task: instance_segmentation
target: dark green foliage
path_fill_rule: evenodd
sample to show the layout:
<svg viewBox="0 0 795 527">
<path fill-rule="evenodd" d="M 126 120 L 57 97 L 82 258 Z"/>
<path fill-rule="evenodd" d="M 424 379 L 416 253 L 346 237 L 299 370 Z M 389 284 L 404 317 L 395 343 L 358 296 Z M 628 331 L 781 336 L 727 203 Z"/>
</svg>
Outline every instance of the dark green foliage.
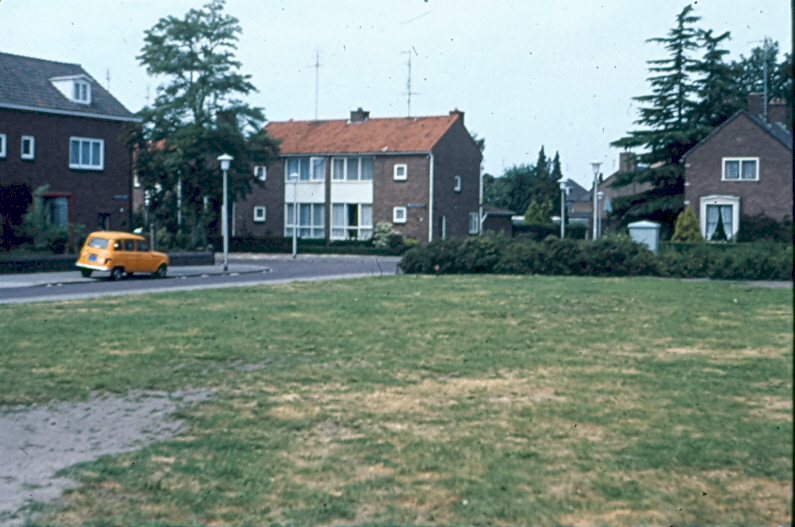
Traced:
<svg viewBox="0 0 795 527">
<path fill-rule="evenodd" d="M 749 242 L 765 240 L 780 243 L 785 243 L 789 244 L 793 243 L 793 225 L 791 221 L 778 222 L 771 218 L 764 215 L 750 216 L 742 215 L 739 230 L 737 234 L 737 241 L 742 242 Z"/>
<path fill-rule="evenodd" d="M 688 278 L 737 279 L 758 280 L 791 280 L 793 264 L 791 247 L 785 244 L 762 243 L 730 244 L 683 243 L 664 243 L 656 259 L 658 273 L 662 276 Z"/>
<path fill-rule="evenodd" d="M 224 0 L 213 0 L 200 9 L 192 9 L 181 19 L 171 16 L 160 19 L 157 24 L 145 32 L 144 45 L 138 58 L 149 74 L 164 79 L 153 104 L 139 111 L 144 124 L 131 127 L 127 141 L 136 153 L 136 173 L 150 197 L 150 211 L 172 231 L 176 232 L 177 184 L 181 181 L 184 224 L 188 224 L 195 242 L 202 243 L 206 232 L 218 218 L 221 205 L 222 181 L 216 158 L 223 153 L 234 156 L 228 175 L 230 202 L 249 193 L 253 185 L 263 185 L 253 174 L 253 164 L 266 165 L 277 156 L 278 146 L 261 128 L 265 118 L 262 108 L 251 107 L 238 98 L 256 91 L 248 75 L 239 74 L 240 62 L 233 57 L 241 29 L 236 18 L 224 14 Z"/>
<path fill-rule="evenodd" d="M 624 235 L 607 236 L 592 241 L 588 240 L 562 239 L 551 236 L 540 242 L 526 236 L 510 240 L 493 237 L 450 239 L 416 247 L 406 252 L 399 266 L 406 273 L 442 274 L 457 273 L 483 273 L 600 276 L 647 276 L 654 275 L 667 277 L 760 280 L 788 280 L 792 275 L 792 254 L 787 245 L 768 243 L 738 244 L 664 243 L 658 255 Z"/>
<path fill-rule="evenodd" d="M 558 181 L 563 177 L 558 153 L 551 161 L 546 155 L 542 145 L 536 164 L 523 164 L 514 166 L 506 170 L 500 178 L 485 173 L 483 180 L 484 188 L 484 203 L 520 213 L 526 211 L 531 202 L 543 203 L 548 200 L 554 204 L 559 197 Z"/>
</svg>

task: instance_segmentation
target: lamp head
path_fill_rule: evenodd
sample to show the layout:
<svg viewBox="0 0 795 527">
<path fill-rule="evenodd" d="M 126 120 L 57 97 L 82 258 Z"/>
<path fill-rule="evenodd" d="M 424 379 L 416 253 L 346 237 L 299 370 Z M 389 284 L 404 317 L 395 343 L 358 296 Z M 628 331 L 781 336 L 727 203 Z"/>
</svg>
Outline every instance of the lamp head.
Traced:
<svg viewBox="0 0 795 527">
<path fill-rule="evenodd" d="M 560 181 L 559 184 L 561 190 L 563 191 L 567 190 L 568 187 L 566 182 L 564 181 Z"/>
<path fill-rule="evenodd" d="M 234 159 L 233 156 L 227 154 L 223 154 L 219 156 L 218 155 L 217 160 L 219 161 L 221 169 L 226 172 L 230 167 L 231 161 Z"/>
<path fill-rule="evenodd" d="M 598 176 L 601 163 L 602 162 L 593 162 L 591 163 L 594 175 L 594 176 Z"/>
</svg>

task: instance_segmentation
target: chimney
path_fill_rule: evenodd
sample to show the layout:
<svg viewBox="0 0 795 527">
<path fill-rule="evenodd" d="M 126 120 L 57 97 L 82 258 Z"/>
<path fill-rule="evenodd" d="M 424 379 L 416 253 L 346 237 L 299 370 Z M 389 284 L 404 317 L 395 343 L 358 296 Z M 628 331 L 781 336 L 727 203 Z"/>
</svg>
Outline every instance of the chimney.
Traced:
<svg viewBox="0 0 795 527">
<path fill-rule="evenodd" d="M 636 168 L 636 155 L 632 152 L 621 152 L 619 158 L 619 172 L 625 173 L 628 172 L 635 172 Z"/>
<path fill-rule="evenodd" d="M 449 112 L 449 115 L 458 115 L 460 119 L 461 124 L 463 125 L 464 123 L 464 112 L 459 110 L 457 108 Z"/>
<path fill-rule="evenodd" d="M 768 108 L 768 123 L 779 123 L 783 125 L 787 122 L 787 104 L 783 97 L 775 97 L 770 100 Z"/>
<path fill-rule="evenodd" d="M 369 117 L 369 111 L 364 111 L 360 106 L 357 110 L 351 111 L 350 116 L 350 123 L 361 123 L 366 121 Z"/>
<path fill-rule="evenodd" d="M 764 113 L 764 101 L 763 103 L 764 96 L 763 92 L 752 92 L 748 94 L 747 100 L 747 104 L 748 112 L 754 116 L 763 117 Z"/>
</svg>

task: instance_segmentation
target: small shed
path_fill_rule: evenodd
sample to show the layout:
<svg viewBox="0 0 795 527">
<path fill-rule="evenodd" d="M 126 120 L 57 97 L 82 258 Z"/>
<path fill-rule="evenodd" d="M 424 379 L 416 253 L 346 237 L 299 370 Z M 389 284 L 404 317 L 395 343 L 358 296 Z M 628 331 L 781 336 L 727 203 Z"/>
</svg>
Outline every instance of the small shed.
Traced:
<svg viewBox="0 0 795 527">
<path fill-rule="evenodd" d="M 649 221 L 639 221 L 628 224 L 629 234 L 633 241 L 646 245 L 653 252 L 658 252 L 659 244 L 660 223 Z"/>
<path fill-rule="evenodd" d="M 492 231 L 496 233 L 503 232 L 507 237 L 511 237 L 513 228 L 512 217 L 515 213 L 511 210 L 503 209 L 487 205 L 483 205 L 483 218 L 482 231 Z"/>
</svg>

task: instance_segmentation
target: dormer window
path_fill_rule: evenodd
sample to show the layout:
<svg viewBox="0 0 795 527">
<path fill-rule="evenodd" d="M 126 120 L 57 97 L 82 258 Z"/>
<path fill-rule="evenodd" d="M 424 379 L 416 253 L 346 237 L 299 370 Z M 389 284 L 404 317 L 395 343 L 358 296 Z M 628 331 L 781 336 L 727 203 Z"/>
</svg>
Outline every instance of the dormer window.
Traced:
<svg viewBox="0 0 795 527">
<path fill-rule="evenodd" d="M 87 105 L 91 104 L 92 96 L 90 78 L 85 75 L 77 75 L 73 76 L 57 77 L 49 79 L 55 88 L 62 93 L 64 97 L 75 103 Z"/>
<path fill-rule="evenodd" d="M 90 86 L 88 82 L 80 80 L 75 80 L 73 86 L 73 98 L 74 102 L 85 104 L 90 104 Z"/>
</svg>

